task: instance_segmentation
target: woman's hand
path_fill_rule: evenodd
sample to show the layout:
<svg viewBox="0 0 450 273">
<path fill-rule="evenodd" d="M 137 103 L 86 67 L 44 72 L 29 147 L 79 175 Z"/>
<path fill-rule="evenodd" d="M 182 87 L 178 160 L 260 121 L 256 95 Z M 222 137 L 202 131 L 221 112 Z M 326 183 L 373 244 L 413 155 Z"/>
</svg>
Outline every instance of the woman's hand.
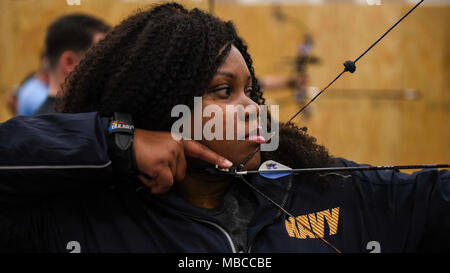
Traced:
<svg viewBox="0 0 450 273">
<path fill-rule="evenodd" d="M 232 166 L 231 162 L 198 142 L 193 140 L 182 140 L 178 141 L 173 138 L 170 132 L 160 132 L 136 129 L 134 133 L 134 142 L 133 147 L 136 159 L 138 170 L 152 178 L 151 179 L 139 174 L 139 179 L 147 186 L 151 188 L 152 193 L 157 194 L 161 194 L 169 190 L 175 179 L 179 181 L 184 179 L 186 170 L 186 156 L 203 160 L 212 164 L 216 164 L 222 168 L 228 168 Z"/>
</svg>

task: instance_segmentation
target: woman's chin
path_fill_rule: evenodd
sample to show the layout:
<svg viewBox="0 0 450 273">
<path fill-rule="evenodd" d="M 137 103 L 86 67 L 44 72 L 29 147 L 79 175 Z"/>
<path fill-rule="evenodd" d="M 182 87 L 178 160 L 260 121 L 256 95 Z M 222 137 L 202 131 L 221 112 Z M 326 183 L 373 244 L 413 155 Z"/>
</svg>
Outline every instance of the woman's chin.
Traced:
<svg viewBox="0 0 450 273">
<path fill-rule="evenodd" d="M 243 170 L 257 170 L 259 167 L 261 163 L 261 157 L 260 152 L 257 152 L 244 166 L 242 169 Z M 239 164 L 248 156 L 248 154 L 238 162 L 234 163 L 234 166 L 238 166 L 239 168 Z"/>
<path fill-rule="evenodd" d="M 229 160 L 233 163 L 233 166 L 237 167 L 251 154 L 257 149 L 260 144 L 246 141 L 217 141 L 199 141 L 203 144 L 215 152 Z M 257 153 L 253 155 L 251 159 L 245 164 L 243 170 L 254 170 L 259 168 L 261 157 L 259 150 Z"/>
</svg>

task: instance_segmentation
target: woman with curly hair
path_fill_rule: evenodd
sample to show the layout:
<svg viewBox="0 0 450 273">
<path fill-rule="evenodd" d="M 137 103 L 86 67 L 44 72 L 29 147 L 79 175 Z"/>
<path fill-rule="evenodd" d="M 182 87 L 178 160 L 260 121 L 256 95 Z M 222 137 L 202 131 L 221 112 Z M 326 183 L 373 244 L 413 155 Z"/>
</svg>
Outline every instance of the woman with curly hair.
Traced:
<svg viewBox="0 0 450 273">
<path fill-rule="evenodd" d="M 411 175 L 387 171 L 345 174 L 332 173 L 289 176 L 271 179 L 256 175 L 248 177 L 250 187 L 239 178 L 204 171 L 205 163 L 194 159 L 198 154 L 173 153 L 173 161 L 156 160 L 150 168 L 141 154 L 144 146 L 140 136 L 146 134 L 159 142 L 149 148 L 161 151 L 168 142 L 185 143 L 171 139 L 169 132 L 174 121 L 170 114 L 174 106 L 182 104 L 193 108 L 194 97 L 202 97 L 203 106 L 214 105 L 225 111 L 227 105 L 255 106 L 265 104 L 247 47 L 231 22 L 225 22 L 198 9 L 188 10 L 178 4 L 169 3 L 136 13 L 117 26 L 97 45 L 90 50 L 66 81 L 58 106 L 60 112 L 75 115 L 50 115 L 60 126 L 69 130 L 53 129 L 60 138 L 71 136 L 70 145 L 59 140 L 53 151 L 79 158 L 89 164 L 107 146 L 104 134 L 107 121 L 103 117 L 109 117 L 119 112 L 129 114 L 136 129 L 133 150 L 137 172 L 124 174 L 99 171 L 91 165 L 86 175 L 70 169 L 56 174 L 46 169 L 41 176 L 46 178 L 45 187 L 23 174 L 19 175 L 10 169 L 0 185 L 0 192 L 9 197 L 0 199 L 9 209 L 0 211 L 3 232 L 2 247 L 8 250 L 25 250 L 51 252 L 339 252 L 366 252 L 373 249 L 389 252 L 449 249 L 440 236 L 450 231 L 449 172 L 423 171 Z M 283 124 L 279 132 L 280 142 L 277 150 L 270 152 L 258 152 L 245 164 L 245 169 L 256 169 L 267 159 L 295 168 L 335 166 L 358 166 L 352 162 L 331 157 L 323 146 L 317 144 L 315 139 L 293 124 Z M 238 165 L 264 141 L 258 138 L 242 140 L 199 140 L 202 145 Z M 89 112 L 99 113 L 84 131 L 76 127 L 77 122 Z M 248 129 L 252 120 L 247 116 L 239 121 Z M 6 134 L 6 123 L 0 132 Z M 42 194 L 30 192 L 29 187 Z M 55 159 L 66 160 L 62 155 Z M 95 145 L 89 152 L 88 145 Z"/>
</svg>

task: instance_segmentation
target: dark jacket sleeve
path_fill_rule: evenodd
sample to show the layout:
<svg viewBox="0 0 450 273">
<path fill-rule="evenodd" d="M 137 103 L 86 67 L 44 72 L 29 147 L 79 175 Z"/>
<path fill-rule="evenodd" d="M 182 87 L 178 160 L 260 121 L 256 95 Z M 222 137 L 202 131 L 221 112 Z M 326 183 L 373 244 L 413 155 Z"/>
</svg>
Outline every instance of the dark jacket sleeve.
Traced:
<svg viewBox="0 0 450 273">
<path fill-rule="evenodd" d="M 35 116 L 18 116 L 0 124 L 0 205 L 7 205 L 23 204 L 28 202 L 42 199 L 58 193 L 82 189 L 94 188 L 102 185 L 112 175 L 111 163 L 107 148 L 106 133 L 109 119 L 100 117 L 98 113 L 82 113 L 80 114 L 51 114 Z M 95 175 L 96 179 L 88 179 Z"/>
<path fill-rule="evenodd" d="M 396 252 L 407 252 L 428 251 L 435 252 L 450 251 L 450 172 L 446 170 L 427 169 L 409 174 L 396 171 L 377 171 L 355 172 L 354 187 L 355 192 L 354 196 L 363 218 L 370 235 L 375 239 L 380 239 L 385 244 L 381 246 L 381 251 Z M 342 159 L 343 164 L 347 166 L 358 166 L 359 164 Z"/>
</svg>

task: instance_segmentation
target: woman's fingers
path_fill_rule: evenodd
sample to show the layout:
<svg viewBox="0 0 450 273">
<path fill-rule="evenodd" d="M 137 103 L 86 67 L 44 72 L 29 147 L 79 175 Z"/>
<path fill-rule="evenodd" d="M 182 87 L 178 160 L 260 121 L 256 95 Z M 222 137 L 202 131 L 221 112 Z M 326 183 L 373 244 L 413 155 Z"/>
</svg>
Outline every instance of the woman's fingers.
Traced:
<svg viewBox="0 0 450 273">
<path fill-rule="evenodd" d="M 234 165 L 230 161 L 206 147 L 206 146 L 196 141 L 192 140 L 183 140 L 184 150 L 185 155 L 191 157 L 200 159 L 210 163 L 215 164 L 222 168 L 228 168 Z"/>
<path fill-rule="evenodd" d="M 161 170 L 158 175 L 155 179 L 156 183 L 156 185 L 151 188 L 152 193 L 155 194 L 161 194 L 167 192 L 173 184 L 174 180 L 174 177 L 171 169 L 167 167 Z"/>
<path fill-rule="evenodd" d="M 178 181 L 182 181 L 185 177 L 186 172 L 187 164 L 183 148 L 179 153 L 178 156 L 176 164 L 176 170 L 174 174 L 175 180 Z"/>
<path fill-rule="evenodd" d="M 154 187 L 156 185 L 156 181 L 147 175 L 138 175 L 138 178 L 142 181 L 144 185 L 150 188 Z"/>
<path fill-rule="evenodd" d="M 144 175 L 140 175 L 139 178 L 146 186 L 152 189 L 152 193 L 158 194 L 166 192 L 173 184 L 175 180 L 181 181 L 185 178 L 187 165 L 186 160 L 186 156 L 199 159 L 217 165 L 222 168 L 228 168 L 232 166 L 232 163 L 226 159 L 199 142 L 192 140 L 184 140 L 178 141 L 173 139 L 170 132 L 159 132 L 136 129 L 134 136 L 134 142 L 133 147 L 138 168 Z"/>
<path fill-rule="evenodd" d="M 150 188 L 151 188 L 151 192 L 154 194 L 161 194 L 167 192 L 170 188 L 173 185 L 174 181 L 173 171 L 167 166 L 168 167 L 162 168 L 158 171 L 153 173 L 154 177 L 151 177 L 147 175 L 138 175 L 138 178 L 142 181 L 144 185 Z"/>
</svg>

